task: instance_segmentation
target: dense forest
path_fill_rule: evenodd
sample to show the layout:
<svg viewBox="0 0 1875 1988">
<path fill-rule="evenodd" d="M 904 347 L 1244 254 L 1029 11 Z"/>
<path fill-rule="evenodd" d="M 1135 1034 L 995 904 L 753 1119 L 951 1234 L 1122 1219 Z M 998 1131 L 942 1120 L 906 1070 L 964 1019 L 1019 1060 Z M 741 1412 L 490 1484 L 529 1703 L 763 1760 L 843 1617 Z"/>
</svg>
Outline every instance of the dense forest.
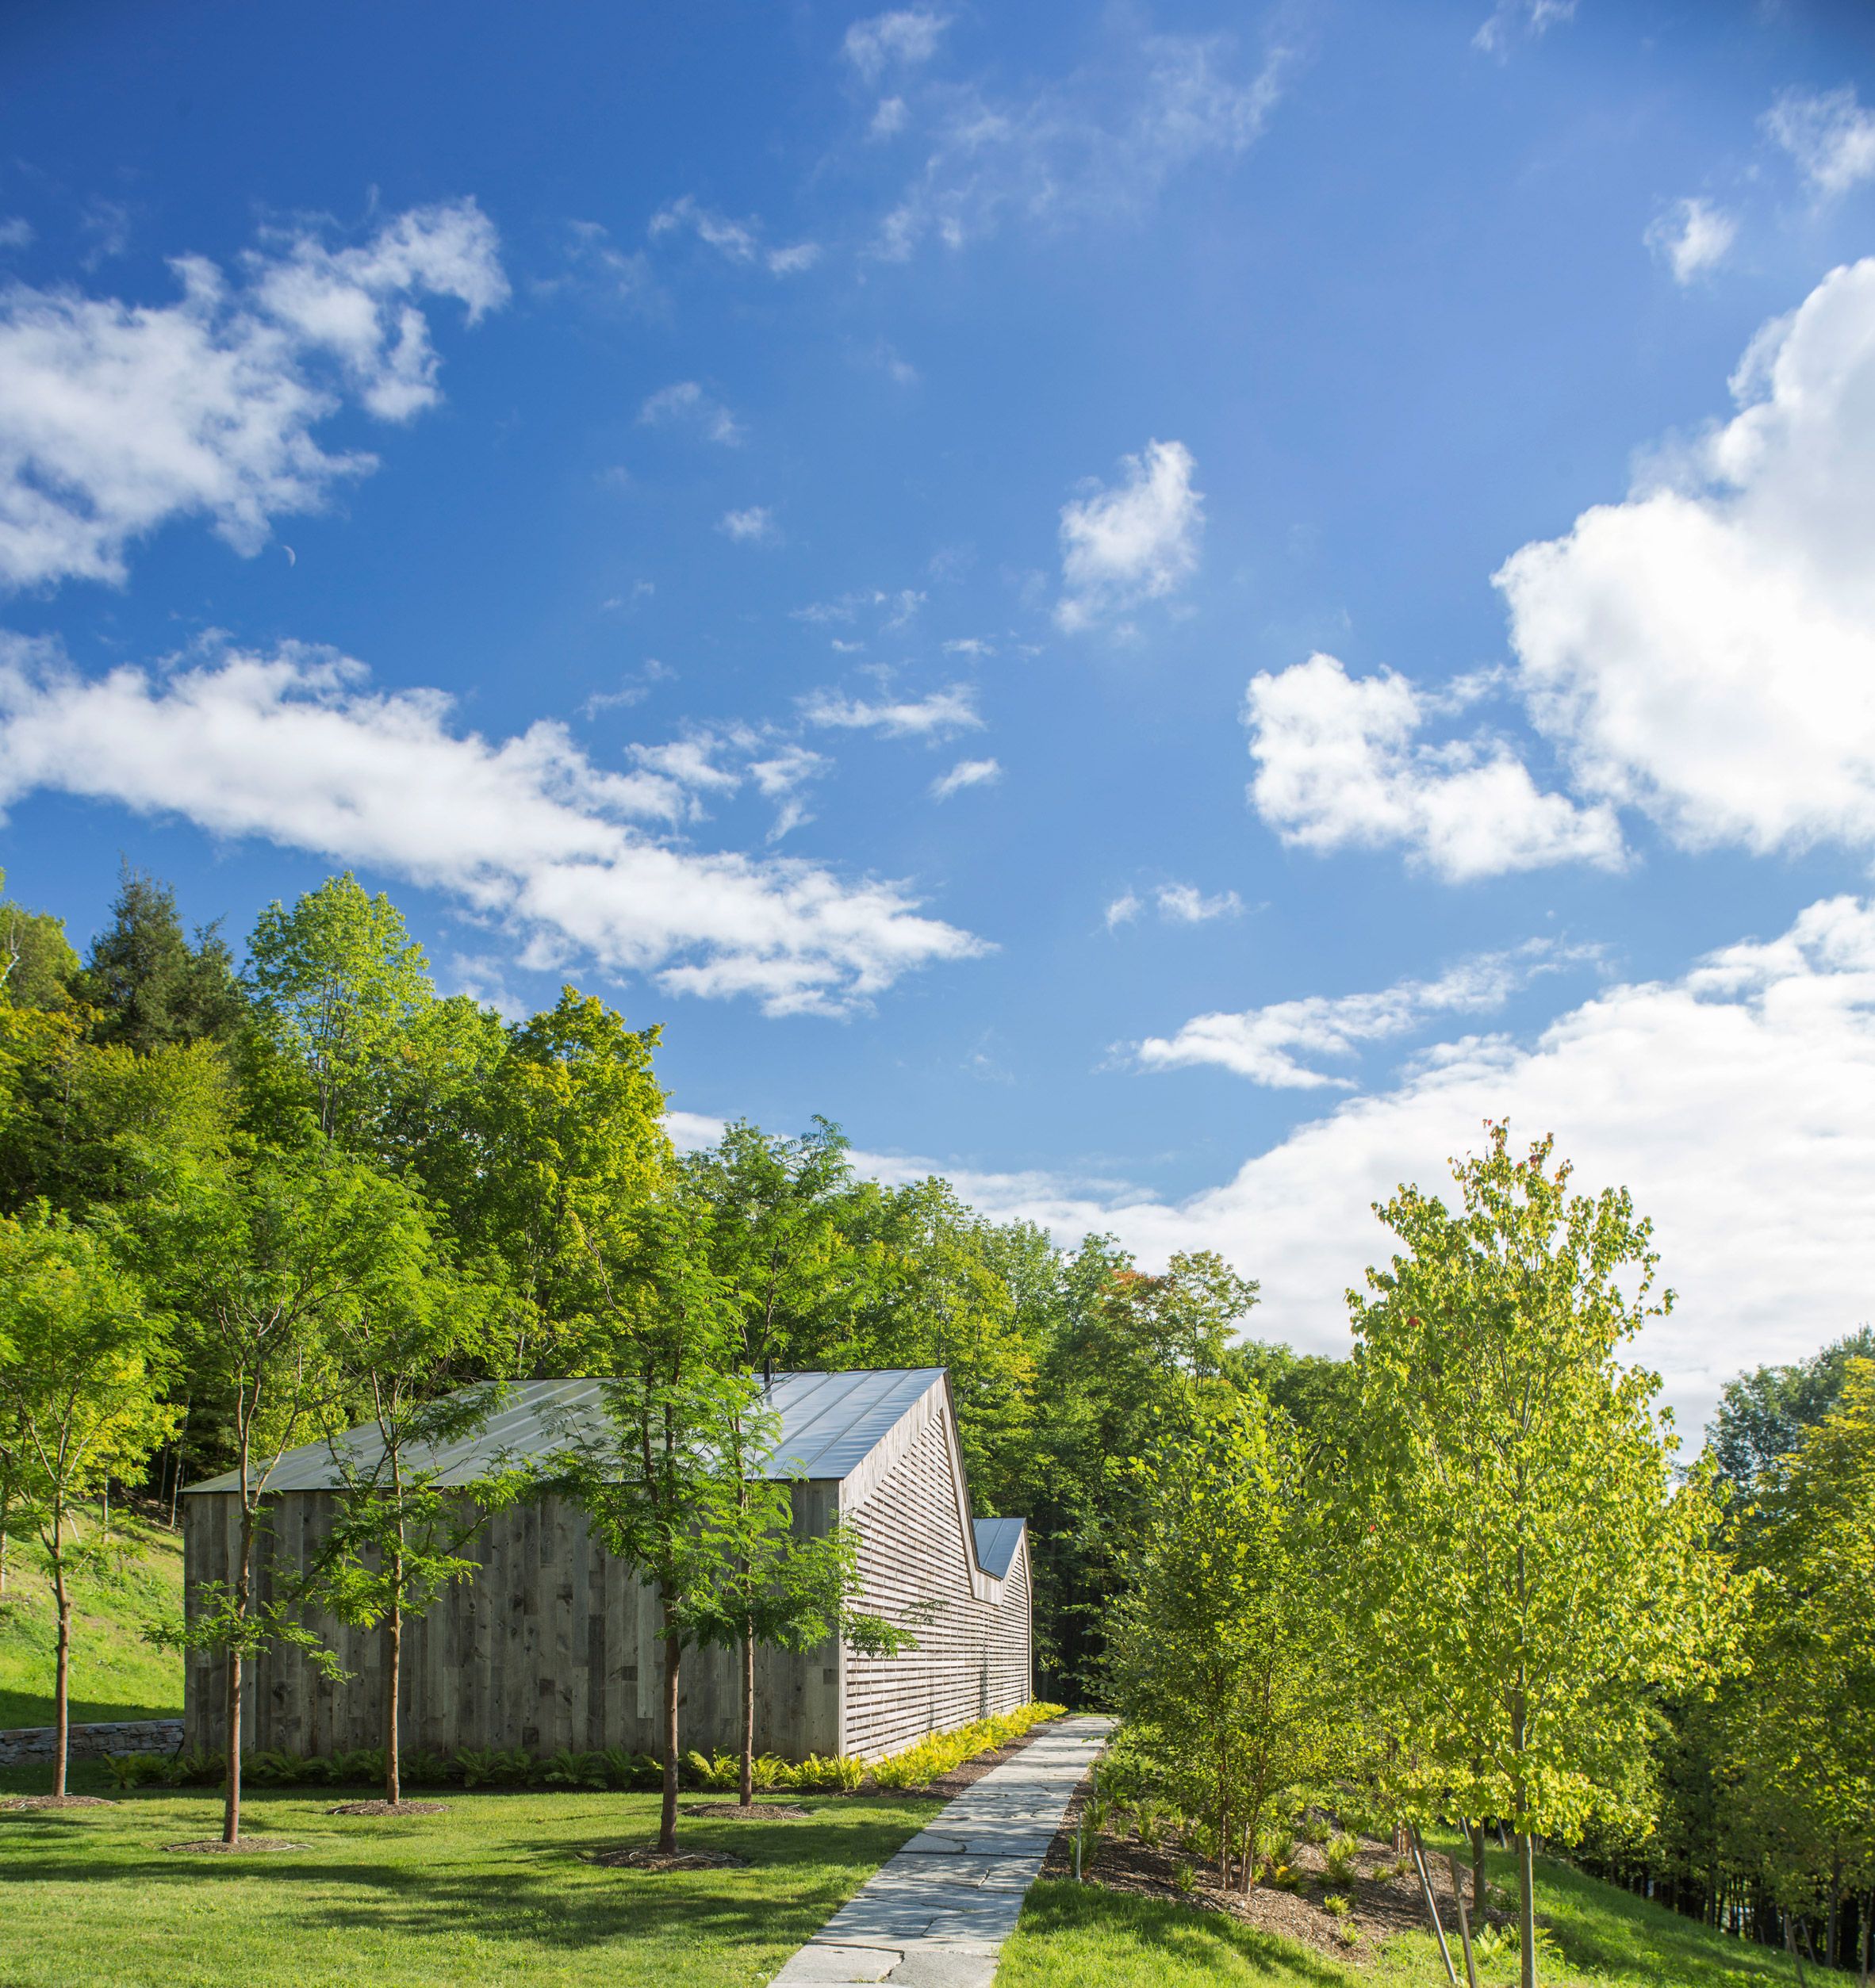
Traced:
<svg viewBox="0 0 1875 1988">
<path fill-rule="evenodd" d="M 1378 1211 L 1390 1255 L 1352 1303 L 1352 1357 L 1310 1358 L 1255 1339 L 1256 1282 L 1210 1254 L 1144 1272 L 1110 1236 L 1063 1248 L 1033 1225 L 981 1218 L 937 1177 L 892 1188 L 857 1176 L 837 1125 L 782 1137 L 739 1121 L 703 1151 L 673 1148 L 655 1066 L 659 1033 L 569 986 L 552 1008 L 516 1022 L 436 986 L 401 914 L 347 875 L 261 914 L 240 956 L 215 929 L 186 933 L 166 886 L 127 868 L 109 922 L 80 959 L 56 917 L 0 899 L 0 1538 L 62 1569 L 83 1546 L 81 1500 L 130 1492 L 172 1517 L 180 1484 L 239 1464 L 257 1486 L 281 1446 L 375 1419 L 393 1452 L 447 1427 L 450 1401 L 517 1377 L 612 1376 L 623 1421 L 691 1430 L 692 1450 L 621 1507 L 593 1461 L 588 1508 L 646 1565 L 696 1532 L 713 1456 L 760 1431 L 759 1378 L 767 1369 L 942 1366 L 949 1370 L 976 1508 L 1031 1519 L 1039 1685 L 1045 1696 L 1127 1714 L 1132 1772 L 1206 1822 L 1224 1881 L 1248 1885 L 1280 1860 L 1279 1833 L 1308 1810 L 1463 1825 L 1481 1853 L 1487 1827 L 1539 1837 L 1681 1909 L 1821 1962 L 1865 1958 L 1875 1864 L 1875 1339 L 1865 1329 L 1797 1367 L 1762 1369 L 1731 1384 L 1698 1465 L 1687 1467 L 1629 1341 L 1661 1309 L 1647 1228 L 1617 1190 L 1580 1196 L 1541 1140 L 1520 1157 L 1500 1126 L 1457 1171 L 1458 1209 L 1411 1186 Z M 370 1621 L 396 1620 L 466 1568 L 442 1500 L 363 1485 L 346 1594 Z M 841 1567 L 807 1576 L 761 1559 L 735 1486 L 744 1528 L 713 1574 L 665 1565 L 673 1634 L 753 1634 L 765 1582 L 797 1594 L 791 1634 L 841 1618 Z M 230 1592 L 201 1632 L 249 1657 L 294 1625 Z"/>
</svg>

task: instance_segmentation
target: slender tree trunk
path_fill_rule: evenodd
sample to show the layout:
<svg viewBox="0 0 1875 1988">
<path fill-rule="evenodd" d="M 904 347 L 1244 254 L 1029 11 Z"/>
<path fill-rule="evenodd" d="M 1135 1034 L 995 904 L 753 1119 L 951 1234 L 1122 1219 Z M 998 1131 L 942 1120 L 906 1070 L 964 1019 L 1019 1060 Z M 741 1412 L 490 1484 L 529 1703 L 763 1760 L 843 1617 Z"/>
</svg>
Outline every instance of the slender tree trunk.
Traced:
<svg viewBox="0 0 1875 1988">
<path fill-rule="evenodd" d="M 662 1599 L 665 1629 L 664 1675 L 664 1771 L 658 1850 L 667 1856 L 675 1852 L 678 1765 L 681 1640 L 672 1625 L 672 1603 L 668 1595 Z"/>
<path fill-rule="evenodd" d="M 1787 1952 L 1793 1963 L 1799 1988 L 1803 1988 L 1806 1979 L 1802 1953 L 1796 1936 L 1796 1916 L 1787 1910 L 1784 1913 L 1785 1942 Z"/>
<path fill-rule="evenodd" d="M 1487 1885 L 1486 1864 L 1486 1833 L 1483 1821 L 1474 1821 L 1470 1831 L 1472 1863 L 1472 1918 L 1481 1930 L 1488 1924 L 1486 1898 Z"/>
<path fill-rule="evenodd" d="M 1861 1988 L 1870 1988 L 1872 1934 L 1872 1921 L 1875 1921 L 1875 1889 L 1863 1896 L 1860 1902 L 1860 1967 Z"/>
<path fill-rule="evenodd" d="M 1828 1899 L 1823 1959 L 1826 1965 L 1832 1968 L 1835 1966 L 1839 1944 L 1841 1888 L 1841 1853 L 1839 1847 L 1833 1852 Z"/>
<path fill-rule="evenodd" d="M 229 1648 L 226 1675 L 226 1773 L 222 1841 L 232 1845 L 240 1841 L 241 1797 L 241 1708 L 243 1661 L 238 1642 Z M 250 1577 L 255 1515 L 251 1506 L 244 1503 L 240 1534 L 240 1559 L 234 1588 L 234 1612 L 237 1627 L 246 1621 L 250 1597 Z M 247 1473 L 247 1457 L 243 1454 L 242 1472 L 244 1483 Z"/>
<path fill-rule="evenodd" d="M 54 1796 L 63 1797 L 67 1791 L 69 1734 L 69 1683 L 71 1603 L 65 1579 L 61 1530 L 56 1517 L 52 1536 L 52 1568 L 58 1617 L 56 1661 Z"/>
<path fill-rule="evenodd" d="M 741 1737 L 740 1801 L 745 1807 L 753 1802 L 753 1763 L 754 1747 L 754 1639 L 752 1633 L 744 1633 L 741 1647 L 742 1733 Z"/>
<path fill-rule="evenodd" d="M 6 1526 L 10 1500 L 3 1492 L 0 1492 L 0 1602 L 6 1599 L 9 1564 L 9 1538 Z"/>
<path fill-rule="evenodd" d="M 395 1806 L 401 1800 L 401 1768 L 399 1741 L 399 1705 L 401 1676 L 401 1611 L 398 1601 L 393 1597 L 385 1623 L 385 1675 L 383 1718 L 385 1801 Z"/>
<path fill-rule="evenodd" d="M 167 1530 L 176 1530 L 181 1476 L 184 1465 L 183 1452 L 193 1403 L 186 1399 L 183 1415 L 173 1445 L 174 1467 L 170 1490 Z"/>
</svg>

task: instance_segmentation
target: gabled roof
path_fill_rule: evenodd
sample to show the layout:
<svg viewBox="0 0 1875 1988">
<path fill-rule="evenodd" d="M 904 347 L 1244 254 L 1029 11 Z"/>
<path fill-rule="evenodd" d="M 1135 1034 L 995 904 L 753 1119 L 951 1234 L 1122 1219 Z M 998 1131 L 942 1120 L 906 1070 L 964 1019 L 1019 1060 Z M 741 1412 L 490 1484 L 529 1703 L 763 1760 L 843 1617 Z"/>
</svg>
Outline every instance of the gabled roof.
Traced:
<svg viewBox="0 0 1875 1988">
<path fill-rule="evenodd" d="M 978 1561 L 985 1572 L 1000 1580 L 1007 1576 L 1027 1522 L 1022 1518 L 975 1519 L 973 1525 Z"/>
<path fill-rule="evenodd" d="M 943 1369 L 776 1373 L 769 1400 L 781 1419 L 781 1435 L 765 1477 L 839 1480 L 849 1477 L 900 1419 L 943 1379 Z M 601 1384 L 592 1378 L 524 1381 L 510 1388 L 499 1411 L 470 1438 L 408 1453 L 412 1472 L 434 1472 L 443 1485 L 465 1484 L 503 1465 L 546 1455 L 567 1442 L 569 1426 L 595 1420 L 601 1412 Z M 286 1452 L 266 1481 L 269 1492 L 332 1489 L 339 1481 L 328 1444 L 322 1440 Z M 338 1438 L 367 1469 L 382 1450 L 376 1428 L 366 1426 Z M 186 1493 L 224 1492 L 239 1489 L 239 1473 L 231 1472 L 186 1488 Z"/>
</svg>

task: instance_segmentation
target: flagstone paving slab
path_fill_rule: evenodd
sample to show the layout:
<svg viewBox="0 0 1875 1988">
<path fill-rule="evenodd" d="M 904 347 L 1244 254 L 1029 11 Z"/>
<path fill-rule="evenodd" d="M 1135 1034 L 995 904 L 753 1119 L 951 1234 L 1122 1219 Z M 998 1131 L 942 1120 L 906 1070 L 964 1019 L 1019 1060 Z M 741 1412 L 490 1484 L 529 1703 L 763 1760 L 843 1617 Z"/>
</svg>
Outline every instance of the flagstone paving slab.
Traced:
<svg viewBox="0 0 1875 1988">
<path fill-rule="evenodd" d="M 1015 1927 L 1027 1890 L 1037 1877 L 1076 1787 L 1106 1744 L 1113 1721 L 1091 1715 L 1060 1721 L 960 1795 L 891 1859 L 773 1978 L 773 1988 L 855 1988 L 857 1984 L 884 1984 L 886 1988 L 986 1988 L 994 1979 L 1002 1945 Z"/>
</svg>

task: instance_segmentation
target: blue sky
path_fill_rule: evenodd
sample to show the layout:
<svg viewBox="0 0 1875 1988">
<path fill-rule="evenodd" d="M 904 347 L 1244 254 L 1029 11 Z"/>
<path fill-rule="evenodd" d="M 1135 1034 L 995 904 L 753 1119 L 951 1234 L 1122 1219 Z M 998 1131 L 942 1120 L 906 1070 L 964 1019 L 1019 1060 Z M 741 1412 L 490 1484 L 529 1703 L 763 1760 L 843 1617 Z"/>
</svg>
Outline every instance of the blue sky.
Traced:
<svg viewBox="0 0 1875 1988">
<path fill-rule="evenodd" d="M 0 853 L 13 890 L 87 936 L 106 912 L 121 852 L 174 880 L 187 915 L 244 933 L 260 906 L 348 865 L 405 906 L 447 986 L 524 1010 L 571 977 L 666 1029 L 660 1065 L 687 1136 L 730 1114 L 784 1130 L 830 1115 L 883 1173 L 941 1166 L 989 1209 L 1118 1232 L 1145 1258 L 1216 1247 L 1265 1285 L 1260 1331 L 1326 1350 L 1345 1343 L 1341 1291 L 1382 1245 L 1367 1204 L 1475 1140 L 1486 1113 L 1557 1133 L 1589 1185 L 1625 1180 L 1654 1215 L 1681 1308 L 1644 1346 L 1693 1420 L 1739 1364 L 1799 1354 L 1869 1318 L 1875 1156 L 1875 24 L 1849 6 L 1352 5 L 706 7 L 414 8 L 16 5 L 0 33 L 8 159 L 0 172 Z"/>
</svg>

